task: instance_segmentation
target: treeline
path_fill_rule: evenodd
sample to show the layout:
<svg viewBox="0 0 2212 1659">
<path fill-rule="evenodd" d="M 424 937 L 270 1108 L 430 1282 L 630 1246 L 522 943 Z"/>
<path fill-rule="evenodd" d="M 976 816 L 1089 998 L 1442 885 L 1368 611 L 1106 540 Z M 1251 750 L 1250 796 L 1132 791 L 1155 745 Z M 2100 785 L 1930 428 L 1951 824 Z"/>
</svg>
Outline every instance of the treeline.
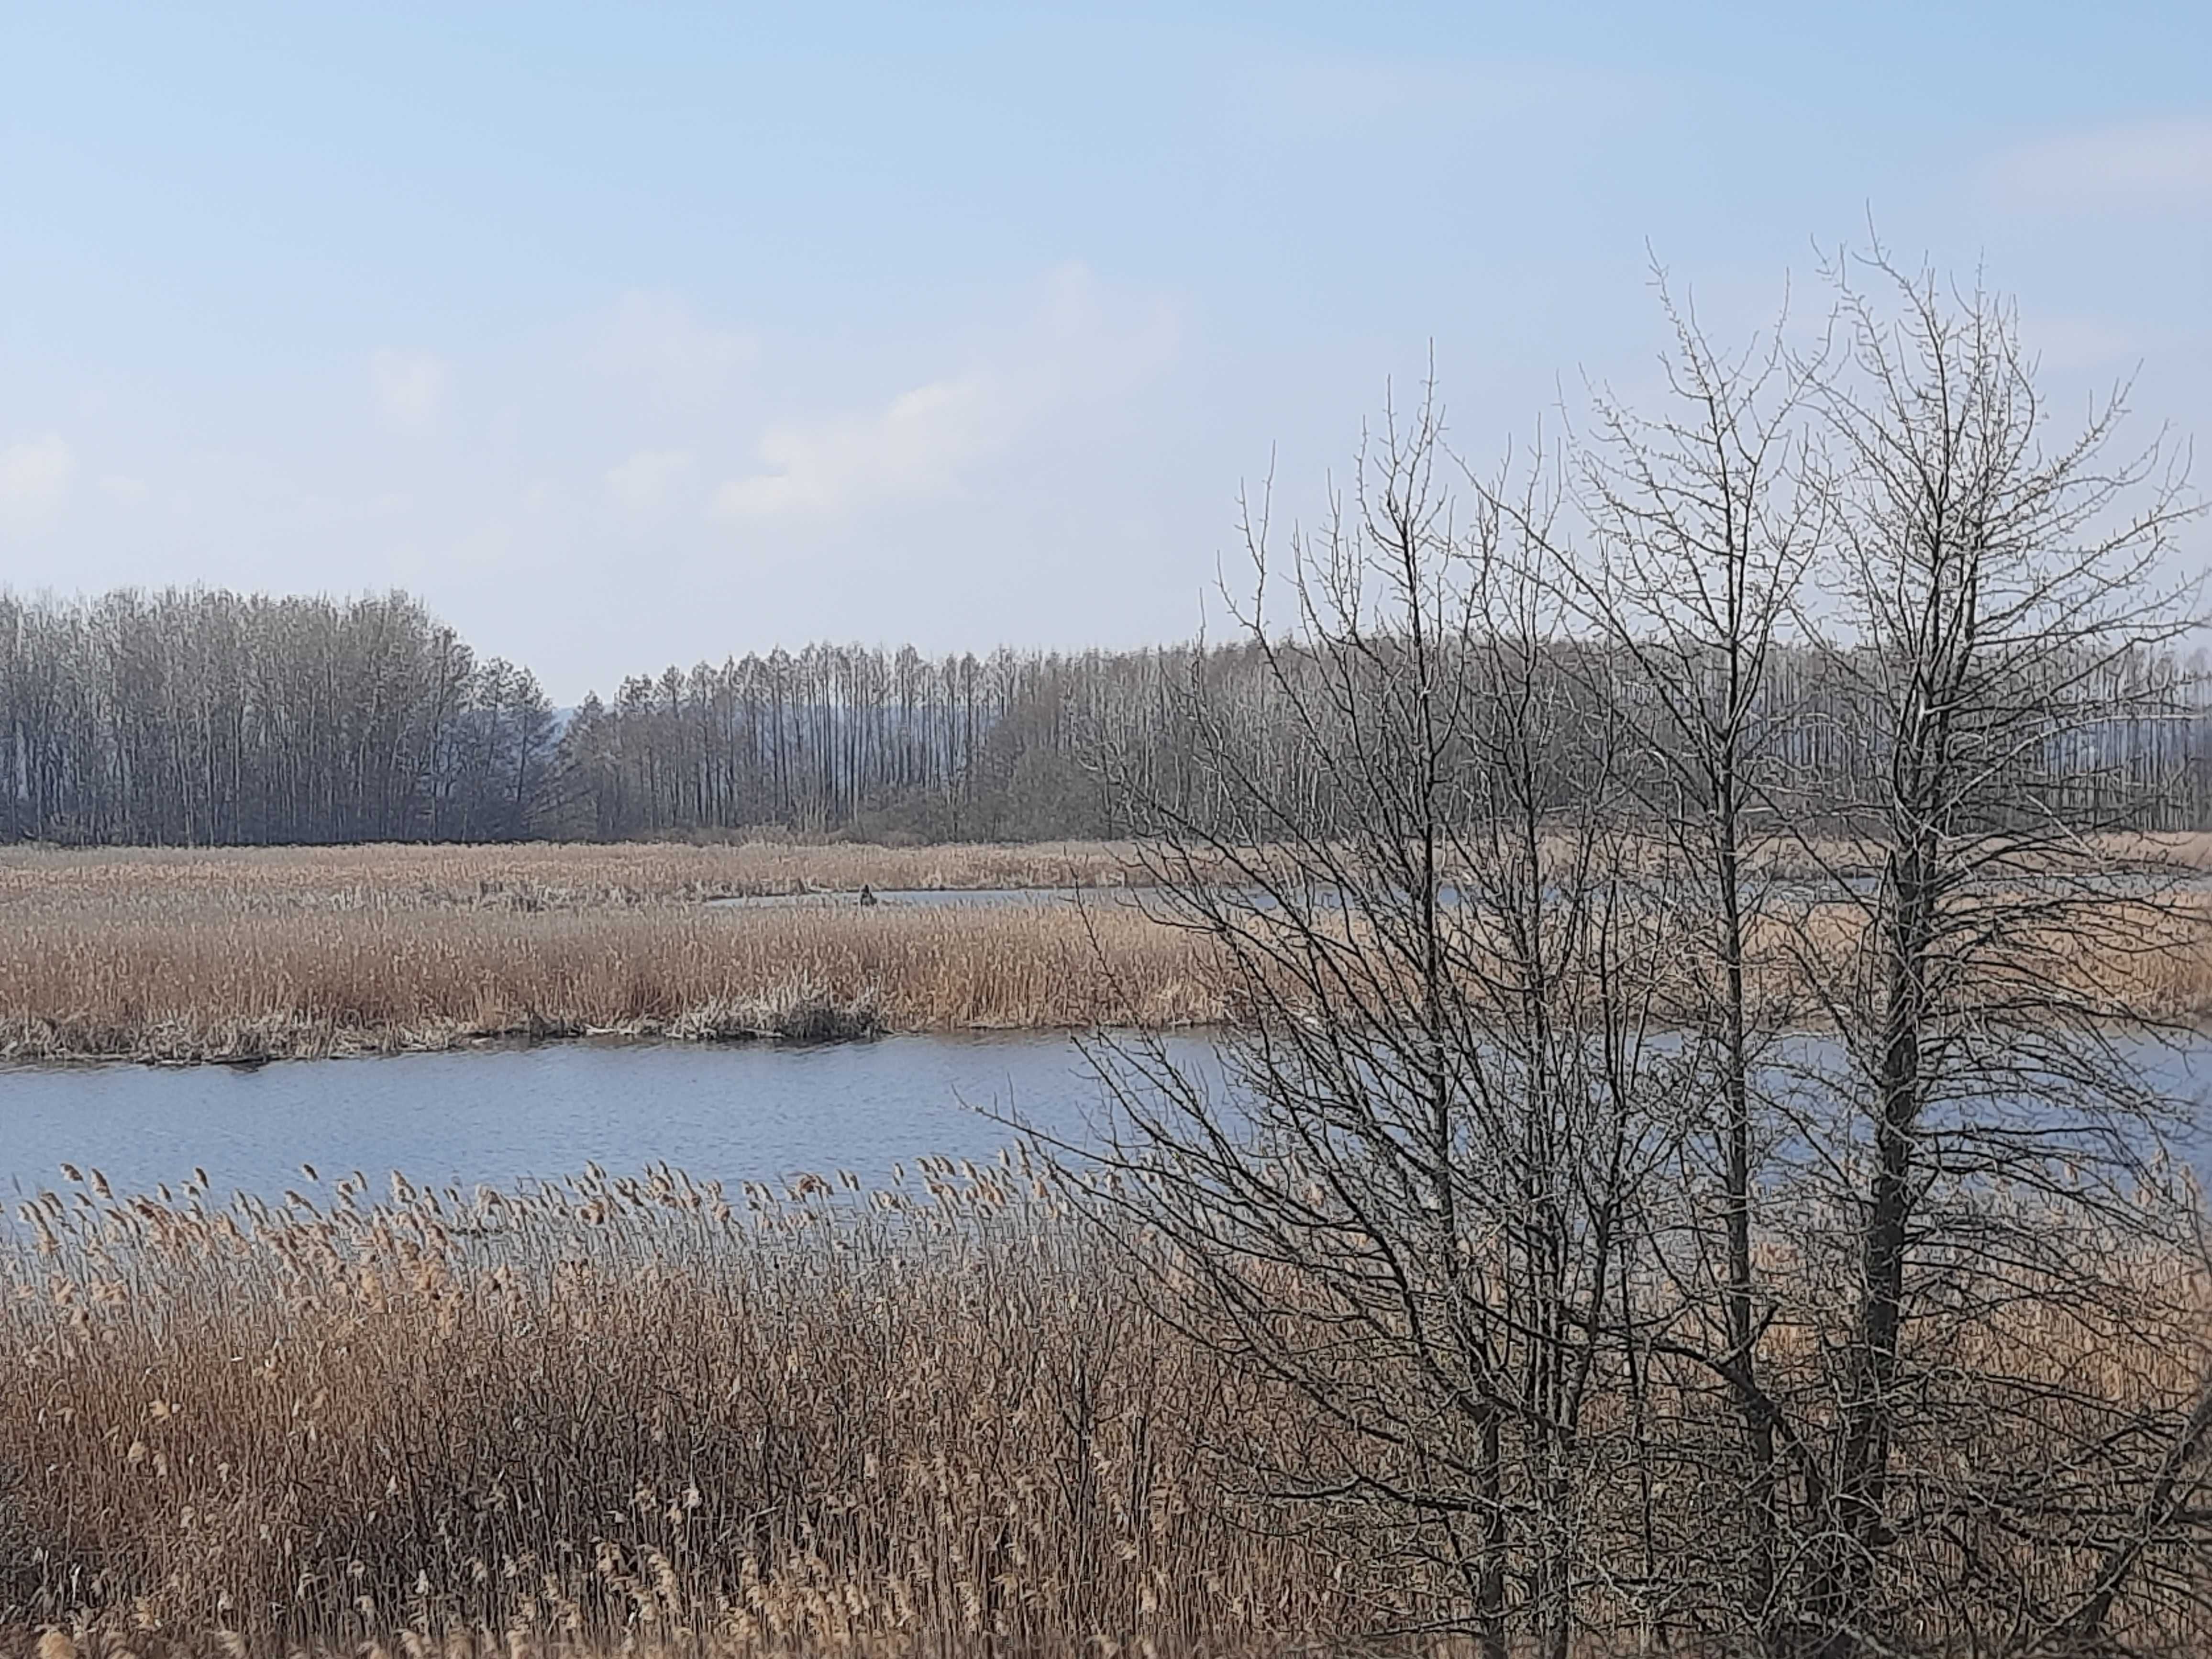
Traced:
<svg viewBox="0 0 2212 1659">
<path fill-rule="evenodd" d="M 497 658 L 480 659 L 453 630 L 404 593 L 354 599 L 246 596 L 216 590 L 121 591 L 85 601 L 27 600 L 0 592 L 0 836 L 78 843 L 208 845 L 516 838 L 544 832 L 557 792 L 556 716 L 532 674 Z"/>
<path fill-rule="evenodd" d="M 607 838 L 774 826 L 819 833 L 1011 841 L 1116 836 L 1136 829 L 1134 801 L 1181 821 L 1228 826 L 1249 781 L 1312 818 L 1362 811 L 1358 799 L 1330 800 L 1311 745 L 1358 744 L 1358 710 L 1321 696 L 1330 678 L 1307 647 L 1247 641 L 1216 647 L 927 659 L 914 652 L 820 646 L 626 682 L 611 706 L 588 700 L 567 731 L 562 756 L 571 832 Z M 2146 803 L 2157 830 L 2212 823 L 2212 713 L 2202 656 L 2142 650 L 2051 670 L 2054 718 L 2045 744 L 2002 762 L 2044 810 L 2080 823 L 2106 822 L 2116 800 Z M 1866 665 L 1848 647 L 1808 643 L 1775 652 L 1753 721 L 1787 727 L 1770 739 L 1788 757 L 1792 797 L 1808 810 L 1860 795 L 1878 756 L 1864 743 Z M 1579 702 L 1639 695 L 1628 655 L 1591 659 L 1591 646 L 1553 640 L 1538 672 L 1547 701 Z M 1386 664 L 1396 642 L 1378 638 L 1358 646 Z M 2126 709 L 2124 720 L 2062 711 Z"/>
<path fill-rule="evenodd" d="M 1249 730 L 1255 764 L 1272 764 L 1280 735 L 1265 713 L 1269 688 L 1249 647 L 1205 649 L 1186 646 L 1067 654 L 1010 651 L 929 658 L 915 651 L 817 645 L 625 681 L 611 705 L 589 698 L 577 712 L 563 746 L 569 813 L 578 832 L 605 838 L 775 826 L 805 832 L 939 840 L 1024 841 L 1110 836 L 1127 828 L 1122 788 L 1103 781 L 1097 762 L 1109 753 L 1137 768 L 1151 788 L 1199 803 L 1208 781 L 1189 770 L 1185 687 L 1206 686 L 1208 703 Z"/>
<path fill-rule="evenodd" d="M 916 651 L 816 645 L 625 680 L 610 702 L 591 696 L 564 721 L 528 670 L 477 653 L 410 596 L 275 599 L 199 589 L 115 592 L 85 601 L 0 597 L 0 837 L 83 844 L 270 844 L 374 841 L 610 840 L 770 831 L 895 841 L 1029 841 L 1115 836 L 1131 830 L 1128 800 L 1171 801 L 1194 822 L 1226 810 L 1222 769 L 1193 761 L 1202 722 L 1208 748 L 1282 798 L 1319 788 L 1275 663 L 1258 644 L 928 657 Z M 2116 784 L 2159 803 L 2157 829 L 2212 825 L 2212 726 L 2202 659 L 2167 653 L 2100 666 L 2142 683 L 2128 706 L 2155 711 L 2118 729 L 2068 729 L 2065 750 L 2034 757 L 2053 807 L 2101 815 L 2098 794 Z M 1850 678 L 1834 655 L 1804 647 L 1777 662 L 1774 695 L 1793 722 L 1804 798 L 1849 791 Z M 1587 696 L 1592 676 L 1561 656 L 1558 695 Z"/>
</svg>

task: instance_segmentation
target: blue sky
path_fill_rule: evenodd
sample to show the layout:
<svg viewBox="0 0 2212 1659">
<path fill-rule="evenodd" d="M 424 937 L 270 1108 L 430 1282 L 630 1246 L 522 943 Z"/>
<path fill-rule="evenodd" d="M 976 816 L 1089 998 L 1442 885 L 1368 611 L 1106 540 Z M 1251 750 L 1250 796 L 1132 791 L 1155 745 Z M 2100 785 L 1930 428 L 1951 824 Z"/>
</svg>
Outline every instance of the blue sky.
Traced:
<svg viewBox="0 0 2212 1659">
<path fill-rule="evenodd" d="M 1418 379 L 1432 347 L 1460 447 L 1489 456 L 1589 377 L 1645 385 L 1660 337 L 1646 268 L 1654 252 L 1723 336 L 1819 303 L 1814 248 L 1863 237 L 1869 212 L 1892 246 L 2013 292 L 2060 410 L 2135 372 L 2138 431 L 2212 434 L 2212 10 L 2203 4 L 889 7 L 35 7 L 0 0 L 0 580 L 21 590 L 195 580 L 288 591 L 415 588 L 480 646 L 532 662 L 564 700 L 633 670 L 818 637 L 955 646 L 1117 644 L 1188 635 L 1234 526 L 1236 489 L 1273 464 L 1290 506 L 1310 509 L 1389 378 Z"/>
</svg>

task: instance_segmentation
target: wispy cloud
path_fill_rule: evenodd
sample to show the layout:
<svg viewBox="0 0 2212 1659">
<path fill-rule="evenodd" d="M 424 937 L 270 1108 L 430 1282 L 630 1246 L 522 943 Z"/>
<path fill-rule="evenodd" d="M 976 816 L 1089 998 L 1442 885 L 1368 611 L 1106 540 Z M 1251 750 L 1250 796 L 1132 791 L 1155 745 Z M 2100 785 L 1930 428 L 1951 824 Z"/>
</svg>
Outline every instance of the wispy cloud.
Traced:
<svg viewBox="0 0 2212 1659">
<path fill-rule="evenodd" d="M 59 436 L 51 434 L 0 449 L 0 529 L 27 532 L 45 528 L 58 516 L 70 492 L 77 465 L 72 447 Z"/>
<path fill-rule="evenodd" d="M 665 293 L 635 290 L 623 295 L 589 359 L 600 370 L 638 381 L 665 402 L 694 407 L 713 401 L 757 355 L 757 343 L 749 335 L 714 326 L 697 317 L 681 298 Z"/>
<path fill-rule="evenodd" d="M 690 469 L 696 458 L 690 450 L 641 450 L 607 471 L 605 483 L 618 502 L 634 512 L 647 513 L 665 505 L 673 488 Z"/>
<path fill-rule="evenodd" d="M 1069 405 L 1111 395 L 1157 373 L 1175 349 L 1173 320 L 1158 309 L 1129 319 L 1114 316 L 1097 285 L 1084 268 L 1071 265 L 1054 273 L 1042 301 L 1022 324 L 965 368 L 899 392 L 873 409 L 772 422 L 757 445 L 762 471 L 724 483 L 713 499 L 714 515 L 732 522 L 793 515 L 845 514 L 881 503 L 957 496 L 974 471 L 1018 445 L 1029 433 Z"/>
<path fill-rule="evenodd" d="M 856 507 L 880 499 L 942 496 L 955 491 L 963 468 L 1004 441 L 1011 410 L 1006 389 L 981 372 L 921 386 L 902 393 L 879 410 L 773 426 L 761 441 L 758 454 L 769 471 L 726 483 L 714 498 L 717 515 L 732 520 Z"/>
<path fill-rule="evenodd" d="M 432 353 L 384 348 L 373 353 L 368 368 L 372 397 L 380 420 L 392 430 L 419 435 L 434 429 L 447 390 L 448 375 L 445 363 Z"/>
<path fill-rule="evenodd" d="M 2212 203 L 2212 118 L 2182 118 L 2128 124 L 2057 135 L 2016 147 L 1995 159 L 1989 180 L 2000 199 L 2018 207 L 2069 212 L 2124 210 L 2169 211 L 2197 208 Z"/>
</svg>

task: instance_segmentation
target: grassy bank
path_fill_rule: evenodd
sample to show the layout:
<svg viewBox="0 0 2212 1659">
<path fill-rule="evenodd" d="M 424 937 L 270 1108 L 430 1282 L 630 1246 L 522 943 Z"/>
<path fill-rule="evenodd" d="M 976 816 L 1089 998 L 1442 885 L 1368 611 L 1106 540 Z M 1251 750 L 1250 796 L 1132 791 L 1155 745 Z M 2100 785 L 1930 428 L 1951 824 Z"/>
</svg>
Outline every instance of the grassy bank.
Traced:
<svg viewBox="0 0 2212 1659">
<path fill-rule="evenodd" d="M 960 908 L 855 904 L 714 907 L 707 900 L 822 892 L 1114 884 L 1123 868 L 1117 849 L 1097 846 L 901 849 L 763 844 L 732 847 L 368 848 L 171 853 L 15 851 L 0 858 L 0 1054 L 16 1059 L 252 1060 L 442 1048 L 492 1039 L 611 1034 L 708 1040 L 851 1036 L 866 1031 L 1067 1028 L 1105 1017 L 1166 1026 L 1219 1018 L 1193 942 L 1110 902 L 1085 913 L 1068 904 Z"/>
<path fill-rule="evenodd" d="M 0 1058 L 239 1061 L 442 1048 L 493 1040 L 608 1034 L 696 1040 L 841 1037 L 870 1032 L 1078 1028 L 1100 1022 L 1164 1027 L 1218 1023 L 1229 1016 L 1206 943 L 1105 894 L 1088 907 L 1042 901 L 1042 890 L 1113 887 L 1127 878 L 1127 849 L 1103 845 L 897 848 L 759 843 L 742 846 L 410 847 L 166 852 L 10 850 L 0 860 Z M 2212 1018 L 2212 951 L 2205 948 L 2212 894 L 2189 893 L 2180 919 L 2139 927 L 2129 917 L 2039 959 L 2093 992 L 2124 988 L 2142 1006 L 2179 1021 Z M 1796 934 L 1768 930 L 1756 968 L 1786 991 L 1805 952 L 1850 950 L 1859 921 L 1841 908 Z M 863 884 L 876 890 L 1039 888 L 1041 902 L 970 906 L 852 902 Z M 714 905 L 708 901 L 830 894 L 820 902 Z M 2203 843 L 2177 849 L 2200 864 Z"/>
</svg>

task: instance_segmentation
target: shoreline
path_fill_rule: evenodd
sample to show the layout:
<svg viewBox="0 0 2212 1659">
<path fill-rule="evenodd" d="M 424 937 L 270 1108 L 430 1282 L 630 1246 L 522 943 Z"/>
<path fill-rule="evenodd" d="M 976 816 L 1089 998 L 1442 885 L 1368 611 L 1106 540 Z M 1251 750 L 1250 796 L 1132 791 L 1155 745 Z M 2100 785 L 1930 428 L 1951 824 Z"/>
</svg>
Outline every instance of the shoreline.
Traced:
<svg viewBox="0 0 2212 1659">
<path fill-rule="evenodd" d="M 906 1039 L 951 1041 L 1048 1039 L 1094 1031 L 1165 1036 L 1230 1030 L 1221 1020 L 1194 1020 L 1172 1025 L 1140 1027 L 1085 1021 L 1060 1024 L 990 1024 L 916 1029 L 869 1023 L 853 1016 L 850 1027 L 823 1032 L 768 1030 L 688 1031 L 661 1022 L 540 1030 L 461 1029 L 453 1032 L 343 1033 L 329 1042 L 245 1052 L 210 1048 L 187 1050 L 37 1047 L 0 1040 L 0 1079 L 14 1073 L 46 1073 L 108 1066 L 172 1070 L 227 1068 L 252 1071 L 268 1066 L 455 1054 L 518 1052 L 573 1046 L 813 1049 Z"/>
<path fill-rule="evenodd" d="M 0 851 L 0 1065 L 218 1065 L 446 1052 L 501 1043 L 606 1038 L 699 1042 L 823 1042 L 890 1034 L 1065 1032 L 1102 1027 L 1172 1033 L 1231 1024 L 1211 940 L 1160 920 L 1117 886 L 1091 904 L 1064 902 L 1071 872 L 1089 880 L 1126 861 L 1127 850 L 1108 846 L 894 849 L 753 845 L 311 848 L 214 853 Z M 2212 1020 L 2212 951 L 2203 944 L 2212 896 L 2191 893 L 2165 943 L 2113 923 L 2045 965 L 2082 991 L 2086 1011 L 2114 986 L 2178 1028 Z M 855 902 L 861 884 L 880 891 L 991 894 L 989 902 Z M 1773 995 L 1802 1009 L 1784 938 L 1769 952 Z M 709 896 L 780 886 L 800 896 L 718 904 Z"/>
</svg>

